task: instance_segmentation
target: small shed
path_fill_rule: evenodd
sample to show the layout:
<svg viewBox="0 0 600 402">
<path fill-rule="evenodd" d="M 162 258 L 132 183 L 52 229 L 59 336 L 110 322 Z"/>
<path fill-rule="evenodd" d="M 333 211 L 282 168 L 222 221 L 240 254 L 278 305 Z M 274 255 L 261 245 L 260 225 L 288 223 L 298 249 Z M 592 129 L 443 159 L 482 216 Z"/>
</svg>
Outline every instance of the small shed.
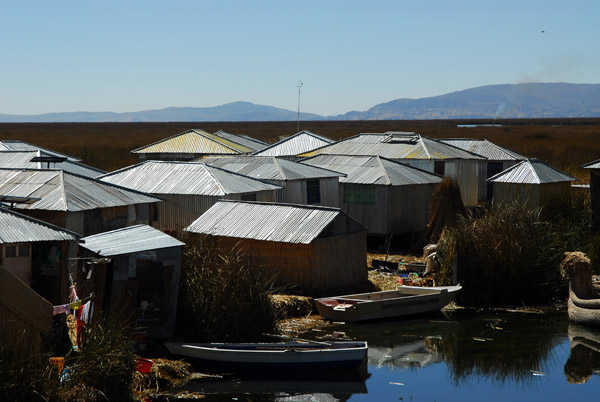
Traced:
<svg viewBox="0 0 600 402">
<path fill-rule="evenodd" d="M 209 236 L 221 248 L 238 248 L 248 255 L 251 266 L 264 267 L 267 275 L 274 277 L 277 285 L 301 289 L 308 293 L 314 294 L 333 289 L 363 284 L 367 279 L 366 254 L 366 229 L 359 223 L 337 208 L 285 204 L 230 201 L 219 201 L 189 226 L 185 230 L 191 235 Z"/>
<path fill-rule="evenodd" d="M 347 138 L 315 150 L 299 155 L 301 157 L 309 157 L 322 154 L 337 155 L 372 156 L 376 155 L 412 166 L 430 172 L 456 179 L 460 187 L 462 199 L 465 206 L 473 207 L 478 205 L 479 166 L 484 157 L 428 137 L 412 132 L 387 132 L 385 133 L 364 133 Z"/>
<path fill-rule="evenodd" d="M 531 207 L 536 208 L 548 205 L 568 195 L 571 190 L 571 182 L 575 181 L 575 178 L 544 163 L 537 159 L 527 159 L 488 179 L 489 182 L 493 183 L 493 203 L 514 201 L 524 203 Z"/>
<path fill-rule="evenodd" d="M 492 183 L 485 181 L 489 178 L 528 158 L 508 149 L 499 146 L 485 139 L 461 138 L 453 138 L 451 139 L 441 139 L 442 142 L 482 156 L 487 160 L 482 160 L 479 166 L 479 188 L 478 202 L 486 202 L 491 201 L 492 195 Z"/>
<path fill-rule="evenodd" d="M 4 195 L 14 199 L 21 198 L 23 202 L 14 202 L 14 208 L 25 214 L 85 236 L 134 224 L 151 223 L 155 211 L 154 204 L 161 203 L 161 199 L 134 190 L 121 187 L 95 179 L 71 173 L 58 169 L 16 169 L 0 168 L 0 200 Z"/>
<path fill-rule="evenodd" d="M 590 175 L 590 197 L 592 213 L 591 224 L 593 230 L 597 230 L 600 229 L 600 160 L 597 160 L 580 166 L 585 169 L 589 169 Z"/>
<path fill-rule="evenodd" d="M 130 152 L 138 155 L 140 161 L 151 160 L 176 161 L 190 161 L 206 155 L 231 155 L 250 154 L 256 150 L 254 146 L 243 145 L 241 142 L 247 143 L 246 140 L 238 142 L 230 135 L 226 137 L 225 135 L 221 136 L 198 129 L 190 130 L 134 150 Z"/>
<path fill-rule="evenodd" d="M 301 163 L 344 173 L 340 180 L 340 205 L 343 211 L 364 225 L 371 234 L 389 235 L 394 233 L 401 234 L 416 234 L 426 230 L 431 211 L 431 202 L 435 189 L 442 180 L 441 176 L 378 156 L 363 156 L 331 155 L 327 154 L 305 159 Z"/>
<path fill-rule="evenodd" d="M 158 206 L 158 219 L 152 226 L 180 237 L 183 233 L 183 229 L 196 219 L 220 199 L 260 201 L 275 201 L 275 192 L 282 187 L 202 163 L 192 162 L 160 161 L 147 161 L 142 163 L 121 169 L 100 177 L 103 182 L 110 183 L 161 197 L 166 201 Z"/>
<path fill-rule="evenodd" d="M 344 174 L 312 166 L 309 166 L 281 158 L 253 156 L 241 156 L 237 157 L 208 157 L 198 160 L 204 163 L 277 185 L 283 188 L 276 191 L 275 201 L 285 203 L 339 207 L 339 177 Z"/>
<path fill-rule="evenodd" d="M 78 286 L 84 293 L 95 292 L 96 305 L 104 310 L 115 307 L 134 318 L 138 327 L 143 328 L 149 338 L 166 338 L 174 335 L 183 248 L 185 244 L 170 236 L 147 225 L 137 225 L 90 236 L 83 238 L 80 246 L 82 267 L 78 281 Z"/>
<path fill-rule="evenodd" d="M 334 140 L 311 132 L 307 130 L 303 130 L 272 145 L 254 153 L 255 156 L 267 156 L 284 157 L 288 159 L 296 159 L 297 155 L 328 145 L 334 142 Z"/>
<path fill-rule="evenodd" d="M 48 300 L 58 305 L 67 293 L 68 285 L 68 255 L 69 245 L 78 241 L 81 236 L 75 233 L 5 208 L 0 207 L 0 265 L 25 284 L 31 287 Z"/>
<path fill-rule="evenodd" d="M 42 151 L 0 151 L 0 168 L 38 169 L 60 169 L 70 173 L 76 174 L 87 177 L 94 178 L 106 173 L 105 171 L 76 161 L 73 161 L 66 157 L 52 155 Z"/>
</svg>

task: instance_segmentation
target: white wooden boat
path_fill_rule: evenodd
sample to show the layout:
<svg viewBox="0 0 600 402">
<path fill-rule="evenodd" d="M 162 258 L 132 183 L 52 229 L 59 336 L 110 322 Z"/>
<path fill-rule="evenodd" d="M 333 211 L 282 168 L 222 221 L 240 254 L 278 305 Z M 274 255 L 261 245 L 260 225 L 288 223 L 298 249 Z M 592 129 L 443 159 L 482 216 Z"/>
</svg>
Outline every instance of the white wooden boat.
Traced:
<svg viewBox="0 0 600 402">
<path fill-rule="evenodd" d="M 459 285 L 453 286 L 428 287 L 402 286 L 395 290 L 346 295 L 314 299 L 316 306 L 320 315 L 329 320 L 351 322 L 380 319 L 426 313 L 439 310 L 454 300 L 458 292 L 463 288 Z"/>
<path fill-rule="evenodd" d="M 224 369 L 243 370 L 247 369 L 258 370 L 304 370 L 327 369 L 348 369 L 358 367 L 366 357 L 368 346 L 366 342 L 358 341 L 342 341 L 330 342 L 300 341 L 296 340 L 287 342 L 259 343 L 194 343 L 168 342 L 164 344 L 171 354 L 187 357 L 216 369 Z"/>
</svg>

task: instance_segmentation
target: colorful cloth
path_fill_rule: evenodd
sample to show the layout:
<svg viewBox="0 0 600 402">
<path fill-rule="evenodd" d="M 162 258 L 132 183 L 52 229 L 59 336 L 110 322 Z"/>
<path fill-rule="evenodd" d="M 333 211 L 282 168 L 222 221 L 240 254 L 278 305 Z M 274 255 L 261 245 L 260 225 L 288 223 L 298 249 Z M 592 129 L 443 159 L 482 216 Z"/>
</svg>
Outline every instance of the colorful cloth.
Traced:
<svg viewBox="0 0 600 402">
<path fill-rule="evenodd" d="M 69 304 L 68 305 L 70 309 L 77 310 L 81 307 L 81 303 L 82 304 L 80 300 L 73 302 Z"/>
<path fill-rule="evenodd" d="M 53 306 L 53 315 L 64 314 L 69 314 L 70 312 L 69 304 L 62 304 L 64 305 Z"/>
</svg>

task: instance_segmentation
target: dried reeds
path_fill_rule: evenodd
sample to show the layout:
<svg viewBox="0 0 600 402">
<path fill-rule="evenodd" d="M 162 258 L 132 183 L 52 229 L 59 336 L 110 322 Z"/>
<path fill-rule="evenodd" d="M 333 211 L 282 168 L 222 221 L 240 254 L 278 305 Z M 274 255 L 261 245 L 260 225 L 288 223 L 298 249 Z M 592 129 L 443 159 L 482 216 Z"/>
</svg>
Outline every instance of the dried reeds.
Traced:
<svg viewBox="0 0 600 402">
<path fill-rule="evenodd" d="M 184 264 L 180 289 L 178 320 L 179 333 L 186 339 L 203 342 L 217 341 L 222 342 L 246 342 L 260 340 L 263 333 L 274 333 L 276 329 L 276 314 L 269 298 L 272 280 L 264 277 L 260 269 L 248 265 L 243 255 L 235 249 L 229 250 L 218 249 L 206 238 L 189 239 L 184 254 Z"/>
</svg>

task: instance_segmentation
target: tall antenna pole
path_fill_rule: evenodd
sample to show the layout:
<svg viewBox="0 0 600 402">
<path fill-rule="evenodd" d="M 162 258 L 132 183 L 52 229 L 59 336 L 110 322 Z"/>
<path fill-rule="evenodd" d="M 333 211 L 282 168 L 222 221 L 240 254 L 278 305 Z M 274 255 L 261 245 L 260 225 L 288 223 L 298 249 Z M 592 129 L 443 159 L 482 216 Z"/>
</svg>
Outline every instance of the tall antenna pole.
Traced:
<svg viewBox="0 0 600 402">
<path fill-rule="evenodd" d="M 303 85 L 302 81 L 299 81 L 297 86 L 298 90 L 298 114 L 297 119 L 298 123 L 297 128 L 297 132 L 300 132 L 299 126 L 300 118 L 300 94 L 301 88 Z"/>
</svg>

